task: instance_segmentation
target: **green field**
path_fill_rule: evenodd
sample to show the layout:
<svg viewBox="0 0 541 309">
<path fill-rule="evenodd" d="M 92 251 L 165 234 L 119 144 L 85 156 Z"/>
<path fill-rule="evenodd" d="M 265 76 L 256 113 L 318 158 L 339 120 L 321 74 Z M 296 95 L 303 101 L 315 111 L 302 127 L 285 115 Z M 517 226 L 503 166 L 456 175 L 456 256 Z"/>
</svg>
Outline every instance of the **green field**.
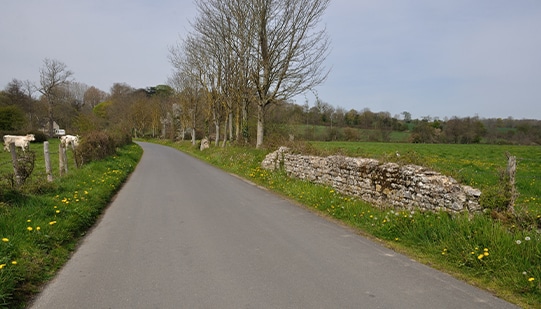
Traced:
<svg viewBox="0 0 541 309">
<path fill-rule="evenodd" d="M 45 163 L 44 156 L 44 148 L 43 143 L 30 143 L 30 150 L 36 154 L 35 159 L 35 164 L 31 179 L 32 180 L 46 179 Z M 49 140 L 49 151 L 53 176 L 55 178 L 59 176 L 59 139 L 53 138 Z M 11 154 L 7 151 L 2 151 L 0 154 L 0 177 L 2 177 L 1 181 L 5 181 L 4 175 L 13 172 L 13 166 L 11 162 Z M 70 149 L 67 150 L 68 162 L 68 171 L 76 168 L 73 153 Z M 18 152 L 20 152 L 19 148 Z"/>
</svg>

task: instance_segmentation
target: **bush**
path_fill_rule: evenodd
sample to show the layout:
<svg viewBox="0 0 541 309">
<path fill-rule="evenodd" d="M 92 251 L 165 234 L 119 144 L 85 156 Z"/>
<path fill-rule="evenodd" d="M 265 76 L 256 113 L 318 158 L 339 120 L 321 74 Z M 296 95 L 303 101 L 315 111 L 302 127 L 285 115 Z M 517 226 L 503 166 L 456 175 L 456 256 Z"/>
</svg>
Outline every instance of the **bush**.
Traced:
<svg viewBox="0 0 541 309">
<path fill-rule="evenodd" d="M 105 158 L 111 155 L 115 154 L 116 149 L 116 145 L 114 139 L 108 134 L 104 132 L 92 132 L 82 137 L 79 146 L 76 148 L 75 155 L 78 166 L 94 161 L 100 160 Z"/>
</svg>

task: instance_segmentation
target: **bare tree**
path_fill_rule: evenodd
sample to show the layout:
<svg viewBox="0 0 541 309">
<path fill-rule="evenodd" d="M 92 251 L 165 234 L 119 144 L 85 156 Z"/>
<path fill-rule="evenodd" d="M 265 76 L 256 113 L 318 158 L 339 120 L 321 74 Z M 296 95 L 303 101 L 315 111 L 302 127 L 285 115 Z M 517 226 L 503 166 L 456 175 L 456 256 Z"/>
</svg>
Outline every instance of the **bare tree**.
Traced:
<svg viewBox="0 0 541 309">
<path fill-rule="evenodd" d="M 93 86 L 92 86 L 86 90 L 84 94 L 84 105 L 87 106 L 92 109 L 93 108 L 100 103 L 104 101 L 107 97 L 107 93 Z"/>
<path fill-rule="evenodd" d="M 329 46 L 325 28 L 318 25 L 323 14 L 331 0 L 231 0 L 227 1 L 215 0 L 196 0 L 199 15 L 193 24 L 194 33 L 186 39 L 183 52 L 190 54 L 187 58 L 198 59 L 190 64 L 196 67 L 201 85 L 211 96 L 212 115 L 216 126 L 216 132 L 220 129 L 219 122 L 223 121 L 225 130 L 224 139 L 233 136 L 233 111 L 236 110 L 237 122 L 237 138 L 242 130 L 245 139 L 248 105 L 252 101 L 257 102 L 257 148 L 263 144 L 265 111 L 272 104 L 283 101 L 311 89 L 324 81 L 328 73 L 323 66 Z"/>
<path fill-rule="evenodd" d="M 278 101 L 285 100 L 311 89 L 320 84 L 327 78 L 328 71 L 323 69 L 323 63 L 328 53 L 329 41 L 324 27 L 318 29 L 318 24 L 331 0 L 256 0 L 249 3 L 248 9 L 251 14 L 257 17 L 254 26 L 257 32 L 257 39 L 252 53 L 255 65 L 250 75 L 255 86 L 258 98 L 257 133 L 256 147 L 261 147 L 263 143 L 265 113 L 268 106 Z"/>
<path fill-rule="evenodd" d="M 60 90 L 60 86 L 64 85 L 70 81 L 70 78 L 74 73 L 67 69 L 65 64 L 57 60 L 45 58 L 43 62 L 43 66 L 40 70 L 40 85 L 38 90 L 44 97 L 48 105 L 49 135 L 53 137 L 54 133 L 53 127 L 54 119 L 53 107 L 57 101 L 57 97 Z"/>
</svg>

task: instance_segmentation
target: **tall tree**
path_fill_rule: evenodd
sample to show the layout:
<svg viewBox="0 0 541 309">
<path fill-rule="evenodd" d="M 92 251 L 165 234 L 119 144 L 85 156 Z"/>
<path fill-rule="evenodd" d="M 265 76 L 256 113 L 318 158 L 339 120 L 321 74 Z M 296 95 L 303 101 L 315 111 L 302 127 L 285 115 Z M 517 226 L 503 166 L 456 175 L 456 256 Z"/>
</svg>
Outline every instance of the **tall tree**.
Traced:
<svg viewBox="0 0 541 309">
<path fill-rule="evenodd" d="M 255 64 L 250 75 L 255 86 L 258 100 L 257 131 L 256 148 L 262 147 L 263 142 L 265 113 L 268 106 L 281 100 L 285 100 L 311 89 L 320 84 L 326 79 L 328 71 L 324 70 L 323 63 L 328 53 L 329 42 L 325 28 L 318 25 L 331 0 L 256 0 L 249 2 L 247 10 L 256 18 L 255 28 L 257 35 L 254 49 L 251 53 L 255 59 Z"/>
<path fill-rule="evenodd" d="M 329 42 L 325 28 L 318 25 L 331 0 L 231 0 L 227 1 L 215 0 L 196 0 L 199 15 L 194 24 L 194 33 L 185 42 L 185 46 L 198 46 L 198 48 L 190 48 L 190 52 L 197 51 L 199 60 L 192 65 L 206 66 L 205 73 L 198 76 L 206 82 L 202 86 L 211 96 L 215 107 L 212 111 L 216 121 L 222 118 L 231 132 L 232 129 L 233 101 L 237 101 L 237 117 L 242 113 L 243 121 L 247 119 L 246 115 L 248 102 L 253 101 L 257 102 L 257 136 L 256 147 L 260 147 L 263 143 L 266 110 L 270 105 L 281 102 L 315 87 L 326 79 L 329 70 L 324 70 L 323 63 L 328 53 Z M 237 129 L 241 128 L 238 120 Z"/>
<path fill-rule="evenodd" d="M 38 91 L 42 94 L 46 101 L 48 106 L 48 113 L 49 127 L 48 129 L 50 137 L 54 135 L 53 125 L 54 121 L 54 115 L 53 108 L 57 101 L 61 86 L 62 86 L 69 82 L 73 72 L 67 69 L 67 66 L 63 63 L 57 60 L 45 58 L 43 62 L 43 66 L 40 70 L 40 85 Z"/>
</svg>

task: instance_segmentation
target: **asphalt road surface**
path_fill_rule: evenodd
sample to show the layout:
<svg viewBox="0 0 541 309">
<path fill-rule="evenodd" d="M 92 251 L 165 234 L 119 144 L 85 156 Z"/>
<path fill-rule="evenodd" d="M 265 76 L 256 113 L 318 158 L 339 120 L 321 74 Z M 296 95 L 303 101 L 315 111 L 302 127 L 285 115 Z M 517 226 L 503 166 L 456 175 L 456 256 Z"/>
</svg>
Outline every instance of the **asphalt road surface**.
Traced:
<svg viewBox="0 0 541 309">
<path fill-rule="evenodd" d="M 88 235 L 66 265 L 37 298 L 31 308 L 261 308 L 514 308 L 514 306 L 480 290 L 383 247 L 282 198 L 171 148 L 147 143 L 139 143 L 144 149 L 144 154 L 138 166 L 95 228 Z"/>
</svg>

